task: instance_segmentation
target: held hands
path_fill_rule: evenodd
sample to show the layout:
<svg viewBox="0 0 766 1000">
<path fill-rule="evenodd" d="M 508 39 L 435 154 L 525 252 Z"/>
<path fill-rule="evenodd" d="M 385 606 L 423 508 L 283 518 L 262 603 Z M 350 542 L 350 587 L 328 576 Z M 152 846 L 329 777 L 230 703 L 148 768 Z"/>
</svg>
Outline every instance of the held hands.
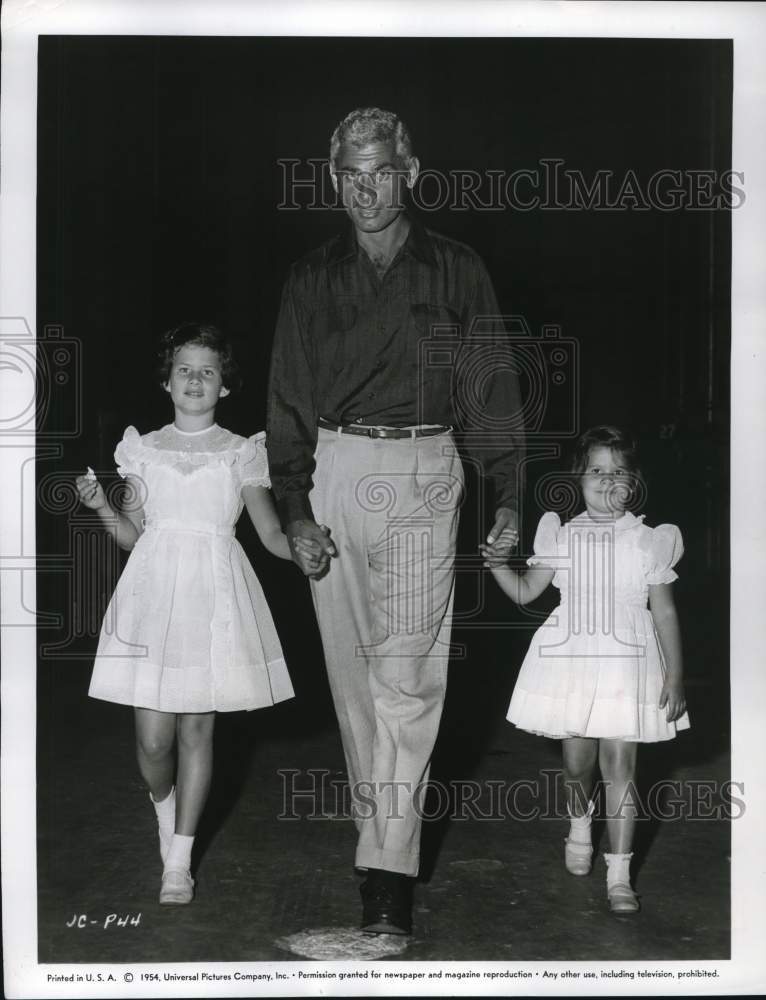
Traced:
<svg viewBox="0 0 766 1000">
<path fill-rule="evenodd" d="M 507 566 L 509 560 L 511 544 L 509 539 L 503 539 L 502 533 L 495 546 L 491 546 L 484 544 L 480 544 L 479 551 L 483 559 L 483 567 L 492 570 L 496 570 Z"/>
<path fill-rule="evenodd" d="M 323 552 L 318 542 L 299 536 L 293 540 L 291 550 L 294 560 L 306 575 L 313 577 L 320 573 L 327 559 L 323 559 Z"/>
<path fill-rule="evenodd" d="M 673 722 L 677 721 L 686 709 L 686 703 L 684 689 L 682 681 L 668 674 L 665 679 L 660 695 L 659 702 L 659 708 L 667 707 L 667 722 Z"/>
<path fill-rule="evenodd" d="M 330 529 L 324 525 L 319 525 L 308 519 L 300 519 L 287 525 L 286 534 L 294 562 L 306 576 L 318 578 L 325 574 L 329 567 L 329 560 L 338 553 L 330 537 Z"/>
<path fill-rule="evenodd" d="M 482 544 L 479 548 L 484 561 L 484 566 L 491 569 L 495 569 L 506 565 L 513 550 L 518 545 L 519 537 L 516 511 L 502 507 L 497 510 L 495 522 L 487 537 L 486 544 Z"/>
<path fill-rule="evenodd" d="M 88 466 L 86 474 L 76 478 L 75 483 L 79 496 L 80 502 L 89 509 L 96 510 L 103 508 L 106 504 L 105 494 L 92 469 Z"/>
</svg>

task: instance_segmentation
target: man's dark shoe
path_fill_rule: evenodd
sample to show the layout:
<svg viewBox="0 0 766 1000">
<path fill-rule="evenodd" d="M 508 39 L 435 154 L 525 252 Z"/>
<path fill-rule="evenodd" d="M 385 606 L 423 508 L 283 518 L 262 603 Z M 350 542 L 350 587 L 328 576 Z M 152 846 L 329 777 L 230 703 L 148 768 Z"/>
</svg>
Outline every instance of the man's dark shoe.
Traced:
<svg viewBox="0 0 766 1000">
<path fill-rule="evenodd" d="M 414 880 L 409 876 L 384 870 L 370 869 L 367 878 L 360 887 L 363 905 L 362 931 L 371 934 L 383 934 L 408 935 L 412 933 L 412 890 Z"/>
</svg>

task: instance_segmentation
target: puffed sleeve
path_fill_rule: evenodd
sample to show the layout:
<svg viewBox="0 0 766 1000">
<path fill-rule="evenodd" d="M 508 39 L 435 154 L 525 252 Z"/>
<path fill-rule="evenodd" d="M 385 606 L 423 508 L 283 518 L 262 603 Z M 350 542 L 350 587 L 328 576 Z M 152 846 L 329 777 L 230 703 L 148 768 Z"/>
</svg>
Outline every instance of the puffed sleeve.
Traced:
<svg viewBox="0 0 766 1000">
<path fill-rule="evenodd" d="M 558 532 L 562 525 L 558 514 L 549 511 L 542 515 L 538 525 L 533 545 L 534 555 L 527 559 L 527 566 L 547 566 L 552 569 L 556 568 L 557 546 Z"/>
<path fill-rule="evenodd" d="M 675 525 L 663 524 L 652 530 L 648 543 L 644 549 L 644 561 L 647 583 L 651 585 L 666 584 L 674 582 L 678 577 L 673 568 L 681 558 L 684 550 L 681 532 Z"/>
<path fill-rule="evenodd" d="M 265 432 L 261 432 L 249 438 L 243 446 L 240 457 L 240 486 L 258 486 L 271 488 L 265 440 L 266 436 Z"/>
<path fill-rule="evenodd" d="M 143 447 L 140 434 L 135 427 L 129 426 L 125 431 L 122 439 L 116 447 L 114 455 L 118 473 L 123 479 L 130 475 L 140 476 L 141 472 L 141 452 Z"/>
</svg>

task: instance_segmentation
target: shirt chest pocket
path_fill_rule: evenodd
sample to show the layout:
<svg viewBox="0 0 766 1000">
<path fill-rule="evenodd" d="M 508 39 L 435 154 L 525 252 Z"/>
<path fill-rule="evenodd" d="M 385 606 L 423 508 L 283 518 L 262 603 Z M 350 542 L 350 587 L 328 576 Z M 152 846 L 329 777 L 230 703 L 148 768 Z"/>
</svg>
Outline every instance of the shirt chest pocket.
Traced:
<svg viewBox="0 0 766 1000">
<path fill-rule="evenodd" d="M 439 339 L 455 335 L 460 336 L 460 330 L 461 316 L 454 306 L 446 303 L 436 301 L 415 302 L 410 305 L 410 316 L 421 335 L 432 336 Z"/>
<path fill-rule="evenodd" d="M 410 304 L 409 336 L 412 341 L 409 352 L 413 366 L 417 371 L 418 383 L 423 390 L 427 385 L 432 388 L 443 383 L 443 391 L 449 394 L 449 386 L 454 370 L 461 337 L 460 316 L 455 307 L 439 301 L 423 301 Z"/>
</svg>

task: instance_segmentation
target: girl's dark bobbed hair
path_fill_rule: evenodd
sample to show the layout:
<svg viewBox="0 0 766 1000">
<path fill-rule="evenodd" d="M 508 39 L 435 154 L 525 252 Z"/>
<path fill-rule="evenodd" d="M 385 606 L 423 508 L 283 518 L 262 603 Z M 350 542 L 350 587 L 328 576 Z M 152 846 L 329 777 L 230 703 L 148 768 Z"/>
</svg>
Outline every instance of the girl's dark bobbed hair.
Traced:
<svg viewBox="0 0 766 1000">
<path fill-rule="evenodd" d="M 572 456 L 571 472 L 580 476 L 585 471 L 589 454 L 592 448 L 604 447 L 620 453 L 623 457 L 630 471 L 638 477 L 642 476 L 638 462 L 636 441 L 627 431 L 612 425 L 600 425 L 589 429 L 583 433 L 576 443 Z"/>
<path fill-rule="evenodd" d="M 619 453 L 630 474 L 630 481 L 627 495 L 623 495 L 626 510 L 640 510 L 646 500 L 646 483 L 638 461 L 636 440 L 627 431 L 612 425 L 600 425 L 587 430 L 578 440 L 572 455 L 571 473 L 579 477 L 586 471 L 589 454 L 593 448 L 604 447 Z"/>
<path fill-rule="evenodd" d="M 185 322 L 166 331 L 161 337 L 158 345 L 156 374 L 163 387 L 169 380 L 173 362 L 177 350 L 183 346 L 190 345 L 205 347 L 218 354 L 221 366 L 222 383 L 231 392 L 237 392 L 242 386 L 242 377 L 234 356 L 232 344 L 217 327 L 211 324 L 194 322 Z"/>
</svg>

